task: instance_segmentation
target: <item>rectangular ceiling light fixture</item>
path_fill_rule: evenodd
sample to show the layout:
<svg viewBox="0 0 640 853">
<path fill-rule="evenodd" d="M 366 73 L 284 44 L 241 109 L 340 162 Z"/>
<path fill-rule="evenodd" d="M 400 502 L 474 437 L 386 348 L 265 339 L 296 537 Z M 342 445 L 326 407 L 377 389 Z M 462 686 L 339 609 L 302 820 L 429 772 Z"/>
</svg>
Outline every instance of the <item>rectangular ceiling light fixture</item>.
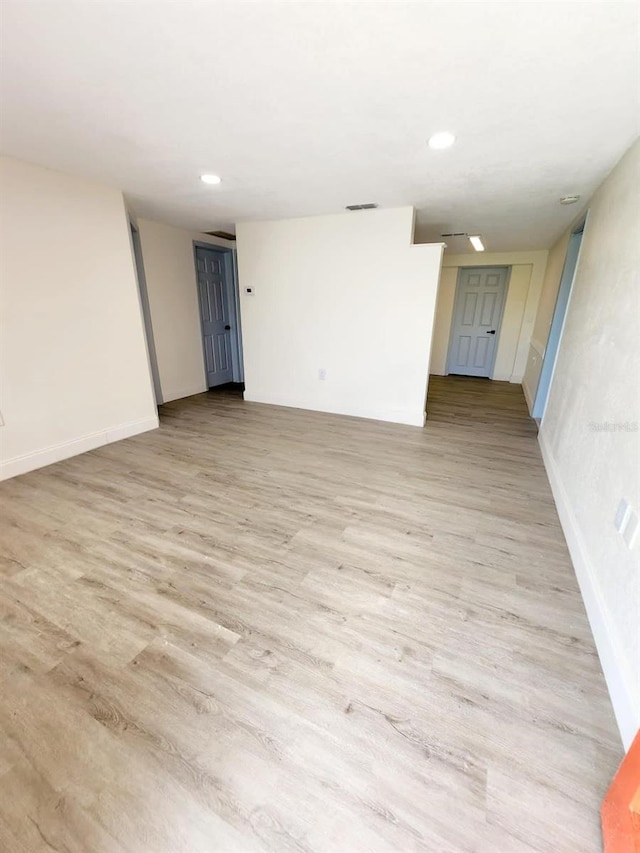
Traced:
<svg viewBox="0 0 640 853">
<path fill-rule="evenodd" d="M 476 251 L 480 252 L 486 250 L 482 242 L 481 237 L 476 235 L 477 236 L 469 236 L 469 240 Z"/>
</svg>

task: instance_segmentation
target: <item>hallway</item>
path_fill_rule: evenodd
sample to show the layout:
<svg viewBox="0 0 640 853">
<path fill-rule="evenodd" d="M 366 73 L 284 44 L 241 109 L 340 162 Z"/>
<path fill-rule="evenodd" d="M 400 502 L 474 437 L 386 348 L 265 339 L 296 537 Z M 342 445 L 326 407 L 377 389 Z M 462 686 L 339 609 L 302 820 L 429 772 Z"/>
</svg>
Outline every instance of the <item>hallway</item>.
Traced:
<svg viewBox="0 0 640 853">
<path fill-rule="evenodd" d="M 161 407 L 161 428 L 0 484 L 2 562 L 0 566 L 0 848 L 15 851 L 178 853 L 297 851 L 471 853 L 596 853 L 601 849 L 598 810 L 622 752 L 606 688 L 521 389 L 507 383 L 432 376 L 425 429 L 243 402 L 237 394 L 205 393 Z"/>
</svg>

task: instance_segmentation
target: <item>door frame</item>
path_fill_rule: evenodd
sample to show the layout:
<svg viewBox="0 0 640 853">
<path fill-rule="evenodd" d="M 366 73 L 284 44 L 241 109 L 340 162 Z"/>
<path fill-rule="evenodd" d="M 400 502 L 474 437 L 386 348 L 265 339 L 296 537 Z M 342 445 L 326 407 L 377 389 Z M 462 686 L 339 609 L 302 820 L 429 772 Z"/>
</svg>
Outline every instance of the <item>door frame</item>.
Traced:
<svg viewBox="0 0 640 853">
<path fill-rule="evenodd" d="M 566 320 L 568 313 L 580 260 L 589 211 L 587 210 L 578 220 L 576 225 L 571 229 L 552 317 L 531 412 L 531 417 L 539 422 L 543 419 L 552 385 Z"/>
<path fill-rule="evenodd" d="M 156 406 L 162 404 L 163 399 L 154 336 L 151 312 L 144 266 L 144 260 L 139 229 L 132 217 L 128 214 L 129 233 L 138 289 L 139 300 L 143 323 L 148 363 L 153 387 Z"/>
<path fill-rule="evenodd" d="M 228 309 L 230 313 L 229 319 L 231 327 L 230 334 L 232 373 L 232 382 L 240 384 L 244 383 L 244 371 L 239 289 L 237 270 L 237 251 L 233 248 L 196 240 L 193 245 L 194 269 L 203 359 L 203 365 L 206 379 L 206 358 L 202 320 L 202 311 L 200 299 L 200 291 L 198 283 L 197 258 L 198 249 L 204 249 L 213 251 L 223 255 L 225 287 Z"/>
<path fill-rule="evenodd" d="M 496 343 L 493 354 L 488 378 L 492 380 L 494 372 L 496 359 L 498 350 L 503 319 L 508 296 L 512 267 L 511 265 L 497 264 L 474 264 L 467 266 L 460 266 L 458 270 L 456 285 L 456 291 L 451 318 L 449 337 L 445 367 L 445 375 L 450 375 L 449 365 L 450 365 L 454 335 L 456 313 L 461 299 L 461 282 L 463 273 L 475 269 L 499 269 L 506 270 L 506 277 L 504 291 L 504 295 L 498 321 L 496 328 Z M 485 378 L 483 377 L 469 377 L 472 378 Z"/>
</svg>

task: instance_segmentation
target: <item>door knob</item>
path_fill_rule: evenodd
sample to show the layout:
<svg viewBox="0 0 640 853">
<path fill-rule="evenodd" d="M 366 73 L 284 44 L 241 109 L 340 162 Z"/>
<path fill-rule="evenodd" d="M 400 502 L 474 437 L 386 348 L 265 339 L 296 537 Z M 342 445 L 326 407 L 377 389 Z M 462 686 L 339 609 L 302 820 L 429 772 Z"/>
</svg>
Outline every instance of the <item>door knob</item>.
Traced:
<svg viewBox="0 0 640 853">
<path fill-rule="evenodd" d="M 488 334 L 496 335 L 496 330 L 490 330 L 485 332 Z"/>
<path fill-rule="evenodd" d="M 224 328 L 226 329 L 224 330 L 230 330 L 231 328 L 231 326 L 227 324 L 227 326 L 226 324 Z"/>
</svg>

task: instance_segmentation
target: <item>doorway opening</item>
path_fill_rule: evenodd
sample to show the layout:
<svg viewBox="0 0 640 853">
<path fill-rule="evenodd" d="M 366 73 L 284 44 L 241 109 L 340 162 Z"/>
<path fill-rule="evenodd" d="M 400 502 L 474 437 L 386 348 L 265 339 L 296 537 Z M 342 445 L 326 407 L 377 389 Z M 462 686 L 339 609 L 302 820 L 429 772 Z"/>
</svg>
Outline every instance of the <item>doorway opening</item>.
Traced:
<svg viewBox="0 0 640 853">
<path fill-rule="evenodd" d="M 140 238 L 138 228 L 129 220 L 131 238 L 142 314 L 143 318 L 148 359 L 153 384 L 156 406 L 163 402 L 151 316 Z"/>
<path fill-rule="evenodd" d="M 493 374 L 510 271 L 510 267 L 462 267 L 459 272 L 454 305 L 446 367 L 446 374 L 491 378 Z"/>
<path fill-rule="evenodd" d="M 196 273 L 203 345 L 203 353 L 207 387 L 214 388 L 231 383 L 240 384 L 244 381 L 236 255 L 233 249 L 202 243 L 194 243 Z"/>
<path fill-rule="evenodd" d="M 572 233 L 570 237 L 548 337 L 531 415 L 539 423 L 545 411 L 550 389 L 565 321 L 575 278 L 586 220 L 586 216 Z"/>
</svg>

